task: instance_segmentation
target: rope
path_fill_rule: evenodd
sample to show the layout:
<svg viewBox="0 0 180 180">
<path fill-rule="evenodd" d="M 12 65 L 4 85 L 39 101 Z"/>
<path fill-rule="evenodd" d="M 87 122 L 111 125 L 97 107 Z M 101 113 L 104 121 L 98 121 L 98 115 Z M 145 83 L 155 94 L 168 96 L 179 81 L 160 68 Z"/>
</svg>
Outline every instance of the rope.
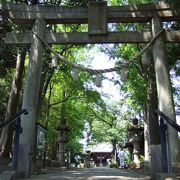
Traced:
<svg viewBox="0 0 180 180">
<path fill-rule="evenodd" d="M 68 65 L 72 66 L 75 69 L 77 69 L 81 71 L 85 71 L 91 74 L 98 74 L 107 73 L 115 71 L 120 70 L 128 66 L 129 65 L 134 63 L 133 60 L 135 59 L 147 50 L 151 45 L 157 38 L 161 33 L 165 31 L 165 29 L 163 29 L 159 31 L 153 38 L 143 49 L 127 62 L 123 64 L 120 65 L 122 66 L 112 67 L 114 68 L 102 69 L 95 69 L 87 68 L 81 65 L 75 64 L 70 61 L 59 54 L 44 41 L 37 33 L 32 30 L 32 31 L 44 45 L 45 45 L 46 49 L 50 50 L 54 55 Z"/>
</svg>

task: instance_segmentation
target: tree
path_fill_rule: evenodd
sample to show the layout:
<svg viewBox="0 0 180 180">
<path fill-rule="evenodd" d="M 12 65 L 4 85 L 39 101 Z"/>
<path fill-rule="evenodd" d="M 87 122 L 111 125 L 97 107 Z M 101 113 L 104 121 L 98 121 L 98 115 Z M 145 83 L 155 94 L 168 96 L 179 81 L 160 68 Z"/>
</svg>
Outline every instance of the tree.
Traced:
<svg viewBox="0 0 180 180">
<path fill-rule="evenodd" d="M 116 149 L 116 145 L 120 143 L 123 144 L 128 140 L 128 134 L 127 129 L 130 123 L 129 124 L 130 117 L 129 115 L 123 112 L 122 104 L 117 103 L 119 104 L 111 104 L 107 105 L 107 103 L 105 108 L 99 107 L 98 109 L 92 107 L 91 112 L 92 110 L 92 118 L 90 122 L 89 121 L 92 136 L 90 140 L 89 144 L 95 144 L 103 142 L 107 142 L 111 143 L 113 147 L 113 151 L 112 153 L 114 154 Z"/>
<path fill-rule="evenodd" d="M 13 81 L 11 88 L 10 96 L 8 102 L 6 113 L 5 120 L 6 121 L 17 114 L 19 106 L 19 99 L 22 82 L 23 76 L 24 65 L 26 54 L 26 49 L 22 49 L 22 50 L 18 55 L 17 59 L 16 72 L 14 76 Z M 12 124 L 7 127 L 3 129 L 2 137 L 2 142 L 5 141 L 3 142 L 5 143 L 1 143 L 4 148 L 3 156 L 8 157 L 9 157 L 12 151 L 13 137 L 14 125 Z"/>
</svg>

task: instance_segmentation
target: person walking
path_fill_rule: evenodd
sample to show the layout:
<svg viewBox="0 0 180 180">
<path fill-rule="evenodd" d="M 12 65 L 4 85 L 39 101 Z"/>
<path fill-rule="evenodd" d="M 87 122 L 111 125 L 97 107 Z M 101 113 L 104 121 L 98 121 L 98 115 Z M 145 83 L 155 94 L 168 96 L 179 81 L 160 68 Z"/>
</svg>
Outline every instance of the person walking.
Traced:
<svg viewBox="0 0 180 180">
<path fill-rule="evenodd" d="M 123 168 L 124 168 L 125 164 L 124 160 L 125 158 L 125 151 L 124 153 L 123 149 L 120 149 L 118 153 L 118 155 L 120 166 L 118 167 Z"/>
</svg>

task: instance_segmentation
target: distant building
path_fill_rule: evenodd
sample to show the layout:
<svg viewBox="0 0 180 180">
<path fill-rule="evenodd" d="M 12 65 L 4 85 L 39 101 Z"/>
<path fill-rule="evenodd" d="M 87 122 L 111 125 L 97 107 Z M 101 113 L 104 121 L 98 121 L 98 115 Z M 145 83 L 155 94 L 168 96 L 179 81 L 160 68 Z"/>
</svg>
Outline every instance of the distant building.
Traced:
<svg viewBox="0 0 180 180">
<path fill-rule="evenodd" d="M 100 143 L 100 144 L 89 146 L 88 145 L 87 151 L 90 151 L 90 160 L 92 164 L 93 162 L 96 167 L 103 166 L 107 166 L 108 164 L 108 160 L 111 159 L 112 159 L 113 153 L 112 155 L 113 148 L 111 144 L 107 143 Z"/>
</svg>

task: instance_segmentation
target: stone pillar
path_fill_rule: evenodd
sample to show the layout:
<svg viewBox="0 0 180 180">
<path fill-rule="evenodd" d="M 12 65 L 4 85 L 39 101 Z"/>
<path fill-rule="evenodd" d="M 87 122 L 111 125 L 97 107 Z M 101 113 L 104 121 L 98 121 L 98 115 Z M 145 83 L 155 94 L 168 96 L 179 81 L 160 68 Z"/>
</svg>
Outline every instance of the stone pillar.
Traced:
<svg viewBox="0 0 180 180">
<path fill-rule="evenodd" d="M 141 140 L 139 136 L 136 137 L 135 135 L 132 139 L 132 143 L 134 148 L 133 153 L 133 161 L 136 165 L 136 168 L 140 168 L 140 142 Z"/>
<path fill-rule="evenodd" d="M 156 174 L 160 172 L 161 172 L 162 167 L 161 158 L 161 149 L 160 145 L 150 145 L 150 165 L 149 169 L 150 171 L 150 175 L 151 179 L 156 179 Z"/>
<path fill-rule="evenodd" d="M 31 47 L 30 58 L 27 76 L 23 98 L 23 102 L 22 109 L 27 109 L 28 111 L 28 115 L 23 115 L 21 119 L 22 119 L 21 123 L 23 130 L 23 131 L 20 137 L 20 147 L 18 166 L 18 171 L 23 172 L 25 173 L 25 177 L 27 177 L 30 175 L 31 169 L 33 151 L 33 147 L 35 142 L 35 130 L 36 126 L 35 123 L 37 120 L 37 112 L 38 94 L 39 90 L 40 80 L 42 65 L 42 59 L 43 55 L 44 47 L 40 39 L 34 34 L 33 33 Z M 46 23 L 44 19 L 37 19 L 34 24 L 33 31 L 43 39 L 46 27 Z"/>
<path fill-rule="evenodd" d="M 58 164 L 59 162 L 60 167 L 64 167 L 65 165 L 65 144 L 63 143 L 59 143 L 59 147 L 58 158 Z"/>
<path fill-rule="evenodd" d="M 86 155 L 84 159 L 84 167 L 86 168 L 90 168 L 90 151 L 86 151 Z"/>
<path fill-rule="evenodd" d="M 165 49 L 165 42 L 163 38 L 163 35 L 160 35 L 155 41 L 153 45 L 153 51 L 155 70 L 156 76 L 157 90 L 158 94 L 159 110 L 161 111 L 167 116 L 175 121 L 176 121 L 176 119 L 174 105 L 171 86 L 171 82 L 170 80 L 168 63 L 167 56 Z M 168 147 L 169 171 L 171 172 L 174 166 L 175 168 L 178 163 L 180 163 L 180 144 L 178 140 L 178 135 L 177 131 L 172 128 L 172 127 L 168 125 Z M 152 21 L 152 33 L 154 37 L 161 29 L 162 31 L 162 23 L 160 18 L 153 18 Z"/>
</svg>

